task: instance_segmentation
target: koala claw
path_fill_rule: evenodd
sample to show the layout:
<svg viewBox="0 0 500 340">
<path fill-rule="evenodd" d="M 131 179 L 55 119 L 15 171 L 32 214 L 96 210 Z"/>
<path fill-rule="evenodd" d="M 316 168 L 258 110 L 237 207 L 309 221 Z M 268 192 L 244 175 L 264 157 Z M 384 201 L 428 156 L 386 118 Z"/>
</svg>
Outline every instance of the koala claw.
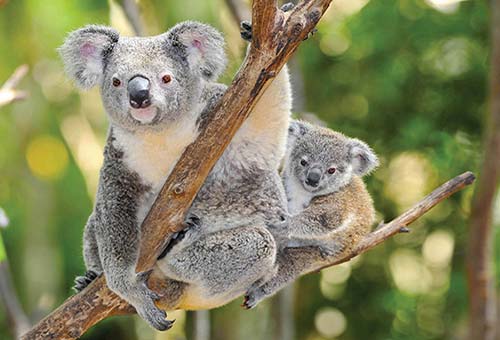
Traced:
<svg viewBox="0 0 500 340">
<path fill-rule="evenodd" d="M 280 11 L 287 12 L 291 10 L 295 7 L 295 4 L 291 2 L 290 2 L 283 4 L 280 9 L 282 10 Z"/>
<path fill-rule="evenodd" d="M 136 306 L 137 314 L 142 318 L 151 325 L 151 326 L 160 331 L 165 331 L 171 328 L 176 320 L 166 320 L 167 315 L 165 311 L 161 310 L 154 304 L 154 300 L 152 298 L 147 300 L 140 306 Z"/>
<path fill-rule="evenodd" d="M 240 34 L 243 39 L 247 41 L 251 41 L 252 39 L 252 24 L 248 21 L 242 21 L 240 24 Z"/>
<path fill-rule="evenodd" d="M 90 283 L 98 277 L 97 273 L 91 270 L 88 270 L 83 276 L 79 276 L 75 278 L 74 283 L 75 281 L 75 285 L 73 286 L 73 290 L 78 293 L 79 292 L 86 288 Z"/>
<path fill-rule="evenodd" d="M 251 309 L 255 307 L 264 297 L 264 295 L 262 291 L 258 288 L 253 288 L 245 294 L 244 299 L 244 300 L 241 306 L 246 309 Z"/>
<path fill-rule="evenodd" d="M 166 320 L 167 315 L 166 312 L 160 309 L 155 305 L 155 301 L 159 299 L 161 296 L 147 287 L 146 283 L 152 271 L 147 271 L 137 274 L 137 280 L 138 284 L 135 296 L 138 300 L 138 303 L 133 304 L 138 314 L 142 318 L 157 330 L 162 331 L 168 330 L 172 327 L 175 320 Z"/>
</svg>

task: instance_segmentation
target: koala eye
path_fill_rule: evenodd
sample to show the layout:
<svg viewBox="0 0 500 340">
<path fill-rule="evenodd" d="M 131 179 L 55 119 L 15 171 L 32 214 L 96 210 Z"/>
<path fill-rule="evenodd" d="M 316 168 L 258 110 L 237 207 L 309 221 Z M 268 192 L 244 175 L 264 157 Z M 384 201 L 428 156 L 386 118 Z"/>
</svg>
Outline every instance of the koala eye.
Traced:
<svg viewBox="0 0 500 340">
<path fill-rule="evenodd" d="M 300 164 L 303 166 L 305 166 L 309 163 L 305 160 L 303 158 L 300 162 Z"/>
<path fill-rule="evenodd" d="M 118 78 L 114 77 L 113 76 L 112 82 L 113 86 L 117 87 L 121 85 L 121 81 Z"/>
<path fill-rule="evenodd" d="M 169 84 L 167 83 L 171 82 L 171 76 L 167 74 L 162 77 L 162 82 L 165 84 Z"/>
<path fill-rule="evenodd" d="M 336 168 L 332 167 L 333 168 L 330 168 L 326 171 L 330 174 L 334 174 L 336 172 Z"/>
</svg>

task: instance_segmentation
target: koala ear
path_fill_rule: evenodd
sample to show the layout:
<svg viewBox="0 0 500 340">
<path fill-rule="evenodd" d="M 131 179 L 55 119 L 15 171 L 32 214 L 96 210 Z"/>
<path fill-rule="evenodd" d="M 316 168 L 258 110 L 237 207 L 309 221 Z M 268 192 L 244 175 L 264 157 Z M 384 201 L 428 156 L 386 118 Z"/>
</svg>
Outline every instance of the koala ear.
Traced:
<svg viewBox="0 0 500 340">
<path fill-rule="evenodd" d="M 88 25 L 69 34 L 64 43 L 58 50 L 65 67 L 65 71 L 70 78 L 74 80 L 76 85 L 83 89 L 89 89 L 96 85 L 102 81 L 106 60 L 111 53 L 116 42 L 118 42 L 119 36 L 118 32 L 110 27 L 93 25 Z"/>
<path fill-rule="evenodd" d="M 378 158 L 370 147 L 365 143 L 357 139 L 351 139 L 349 143 L 349 154 L 354 174 L 359 176 L 363 176 L 367 174 L 376 168 L 379 164 Z"/>
<path fill-rule="evenodd" d="M 305 135 L 307 131 L 307 127 L 306 123 L 303 122 L 298 120 L 292 120 L 290 123 L 288 131 L 289 135 L 296 137 L 300 137 Z"/>
<path fill-rule="evenodd" d="M 214 28 L 208 25 L 202 23 L 191 21 L 187 21 L 178 24 L 171 28 L 167 33 L 167 39 L 172 47 L 177 49 L 181 48 L 184 53 L 191 68 L 200 72 L 202 77 L 210 81 L 215 81 L 225 69 L 226 63 L 226 56 L 224 48 L 225 42 L 221 34 Z"/>
</svg>

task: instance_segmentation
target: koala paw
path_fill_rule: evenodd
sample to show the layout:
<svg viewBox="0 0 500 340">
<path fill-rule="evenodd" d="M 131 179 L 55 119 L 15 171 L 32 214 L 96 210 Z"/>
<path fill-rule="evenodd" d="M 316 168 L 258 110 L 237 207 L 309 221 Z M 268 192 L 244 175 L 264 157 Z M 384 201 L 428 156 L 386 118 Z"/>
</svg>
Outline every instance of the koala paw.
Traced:
<svg viewBox="0 0 500 340">
<path fill-rule="evenodd" d="M 80 276 L 76 277 L 74 281 L 75 285 L 73 286 L 73 290 L 78 293 L 79 292 L 86 288 L 89 284 L 99 276 L 100 275 L 91 270 L 89 270 L 82 276 Z"/>
<path fill-rule="evenodd" d="M 246 309 L 251 309 L 255 307 L 259 302 L 263 300 L 265 296 L 263 292 L 263 291 L 258 288 L 256 289 L 252 289 L 247 292 L 244 297 L 244 300 L 241 306 Z"/>
<path fill-rule="evenodd" d="M 248 21 L 242 21 L 240 24 L 240 34 L 242 38 L 246 41 L 251 41 L 252 39 L 252 24 Z"/>
<path fill-rule="evenodd" d="M 280 11 L 287 12 L 291 10 L 295 7 L 295 4 L 291 2 L 290 2 L 283 4 L 280 9 L 282 10 Z"/>
<path fill-rule="evenodd" d="M 337 255 L 338 249 L 329 247 L 321 246 L 319 248 L 320 254 L 323 259 L 329 259 Z"/>
<path fill-rule="evenodd" d="M 133 304 L 139 316 L 147 322 L 151 326 L 160 331 L 165 331 L 171 328 L 176 320 L 166 320 L 167 315 L 166 312 L 158 308 L 154 302 L 161 297 L 146 286 L 146 282 L 149 275 L 149 272 L 137 274 L 137 284 L 131 293 Z"/>
</svg>

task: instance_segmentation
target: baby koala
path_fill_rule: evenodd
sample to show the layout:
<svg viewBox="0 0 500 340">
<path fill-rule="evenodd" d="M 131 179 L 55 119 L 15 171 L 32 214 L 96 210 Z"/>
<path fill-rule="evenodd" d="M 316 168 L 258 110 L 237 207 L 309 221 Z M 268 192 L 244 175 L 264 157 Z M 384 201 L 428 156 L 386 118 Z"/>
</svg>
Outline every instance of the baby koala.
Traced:
<svg viewBox="0 0 500 340">
<path fill-rule="evenodd" d="M 329 263 L 341 258 L 353 249 L 365 235 L 369 233 L 375 217 L 375 212 L 372 200 L 361 178 L 378 166 L 378 158 L 367 144 L 357 139 L 350 138 L 338 132 L 299 121 L 292 121 L 289 130 L 287 153 L 282 174 L 285 190 L 287 195 L 290 218 L 286 229 L 287 235 L 279 240 L 280 248 L 278 255 L 278 270 L 276 275 L 262 285 L 251 287 L 245 297 L 244 306 L 250 309 L 263 299 L 273 294 L 303 274 L 316 270 Z"/>
</svg>

